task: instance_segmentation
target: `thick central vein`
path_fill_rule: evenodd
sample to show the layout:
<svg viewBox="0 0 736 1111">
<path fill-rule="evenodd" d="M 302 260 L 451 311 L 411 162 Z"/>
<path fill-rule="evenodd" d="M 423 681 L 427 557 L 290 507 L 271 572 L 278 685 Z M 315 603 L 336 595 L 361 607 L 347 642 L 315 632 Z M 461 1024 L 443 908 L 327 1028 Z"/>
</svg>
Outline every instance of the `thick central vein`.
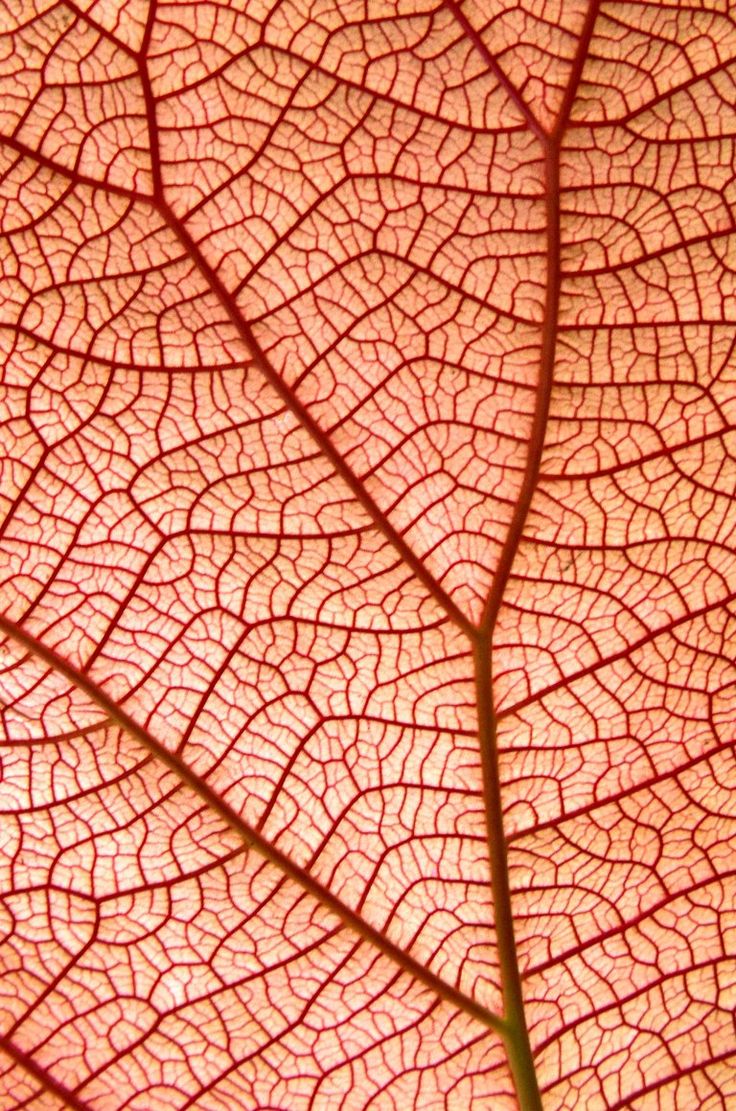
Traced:
<svg viewBox="0 0 736 1111">
<path fill-rule="evenodd" d="M 502 791 L 497 738 L 497 720 L 492 691 L 492 645 L 493 635 L 513 563 L 518 551 L 538 480 L 550 404 L 554 368 L 560 285 L 559 262 L 559 146 L 551 137 L 545 144 L 547 256 L 546 295 L 540 350 L 540 367 L 535 408 L 525 470 L 514 511 L 485 608 L 475 649 L 475 675 L 480 753 L 482 765 L 495 924 L 507 1031 L 504 1039 L 521 1111 L 543 1111 L 526 1019 L 516 941 L 506 838 L 504 833 Z"/>
<path fill-rule="evenodd" d="M 493 901 L 507 1032 L 504 1038 L 521 1111 L 543 1111 L 526 1019 L 514 925 L 507 842 L 504 831 L 501 781 L 497 737 L 497 719 L 492 690 L 492 649 L 494 633 L 512 568 L 526 527 L 539 479 L 551 400 L 558 330 L 561 277 L 560 180 L 560 150 L 589 50 L 600 0 L 591 0 L 581 32 L 566 89 L 554 128 L 545 132 L 521 96 L 513 89 L 495 60 L 454 3 L 447 1 L 460 23 L 519 108 L 531 132 L 539 139 L 544 155 L 546 223 L 546 286 L 536 401 L 524 474 L 513 514 L 481 621 L 475 648 L 476 688 Z"/>
</svg>

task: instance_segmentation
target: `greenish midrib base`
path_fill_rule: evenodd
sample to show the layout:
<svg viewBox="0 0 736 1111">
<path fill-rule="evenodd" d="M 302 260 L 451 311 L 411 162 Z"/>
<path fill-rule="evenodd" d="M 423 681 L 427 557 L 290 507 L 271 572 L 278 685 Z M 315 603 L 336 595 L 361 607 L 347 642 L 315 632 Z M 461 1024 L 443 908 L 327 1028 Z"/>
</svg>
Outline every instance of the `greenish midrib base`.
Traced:
<svg viewBox="0 0 736 1111">
<path fill-rule="evenodd" d="M 486 636 L 477 640 L 474 651 L 475 677 L 478 713 L 479 739 L 482 764 L 492 891 L 506 1030 L 503 1037 L 521 1111 L 543 1111 L 541 1098 L 526 1023 L 514 932 L 512 907 L 502 812 L 495 715 L 493 710 L 491 679 L 490 638 Z"/>
</svg>

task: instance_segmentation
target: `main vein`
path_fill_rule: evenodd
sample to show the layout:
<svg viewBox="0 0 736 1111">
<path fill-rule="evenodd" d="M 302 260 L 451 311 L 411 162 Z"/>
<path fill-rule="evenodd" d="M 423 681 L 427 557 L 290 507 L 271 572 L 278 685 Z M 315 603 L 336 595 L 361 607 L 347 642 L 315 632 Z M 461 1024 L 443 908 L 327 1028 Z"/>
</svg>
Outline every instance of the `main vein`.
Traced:
<svg viewBox="0 0 736 1111">
<path fill-rule="evenodd" d="M 570 77 L 554 128 L 545 132 L 522 97 L 513 89 L 480 37 L 451 0 L 447 2 L 472 41 L 522 113 L 531 132 L 539 139 L 545 158 L 546 254 L 547 265 L 545 302 L 540 349 L 540 366 L 535 406 L 524 474 L 513 514 L 475 642 L 475 679 L 494 912 L 506 1024 L 504 1039 L 521 1111 L 542 1111 L 542 1103 L 525 1014 L 515 933 L 508 859 L 508 846 L 504 831 L 502 797 L 497 738 L 497 720 L 492 687 L 492 647 L 494 633 L 511 572 L 529 516 L 539 477 L 550 407 L 558 330 L 561 273 L 560 256 L 560 151 L 589 49 L 600 0 L 591 0 L 580 35 Z"/>
</svg>

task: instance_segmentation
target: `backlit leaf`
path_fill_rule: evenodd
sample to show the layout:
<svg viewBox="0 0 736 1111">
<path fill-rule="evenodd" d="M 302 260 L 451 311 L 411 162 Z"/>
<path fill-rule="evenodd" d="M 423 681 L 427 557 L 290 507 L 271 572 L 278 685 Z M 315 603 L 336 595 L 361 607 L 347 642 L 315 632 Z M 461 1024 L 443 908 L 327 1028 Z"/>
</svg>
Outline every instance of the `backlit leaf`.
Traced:
<svg viewBox="0 0 736 1111">
<path fill-rule="evenodd" d="M 0 1104 L 9 1111 L 338 1111 L 726 1110 L 735 1105 L 736 901 L 735 897 L 736 291 L 734 132 L 736 25 L 727 5 L 386 3 L 14 2 L 3 13 L 0 85 L 3 369 L 0 864 Z"/>
</svg>

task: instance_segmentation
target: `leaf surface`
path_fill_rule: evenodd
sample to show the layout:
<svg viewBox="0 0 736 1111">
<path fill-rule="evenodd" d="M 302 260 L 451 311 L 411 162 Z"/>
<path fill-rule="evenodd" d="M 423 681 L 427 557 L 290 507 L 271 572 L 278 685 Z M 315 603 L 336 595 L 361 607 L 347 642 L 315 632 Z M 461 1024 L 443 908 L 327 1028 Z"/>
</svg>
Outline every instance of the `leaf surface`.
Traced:
<svg viewBox="0 0 736 1111">
<path fill-rule="evenodd" d="M 3 1108 L 96 1111 L 389 1111 L 396 1108 L 726 1110 L 733 1103 L 736 806 L 733 793 L 736 417 L 733 99 L 736 29 L 729 9 L 623 4 L 464 5 L 104 3 L 8 7 L 0 72 L 2 156 L 2 672 L 0 1026 Z"/>
</svg>

